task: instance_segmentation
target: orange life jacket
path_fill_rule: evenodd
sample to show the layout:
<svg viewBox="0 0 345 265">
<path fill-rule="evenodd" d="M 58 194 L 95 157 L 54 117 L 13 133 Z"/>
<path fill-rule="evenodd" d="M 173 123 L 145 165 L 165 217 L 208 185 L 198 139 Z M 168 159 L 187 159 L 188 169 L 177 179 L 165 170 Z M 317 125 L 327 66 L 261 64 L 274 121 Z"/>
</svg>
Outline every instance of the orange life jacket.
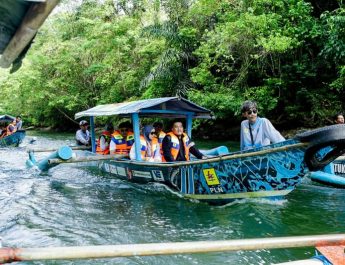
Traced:
<svg viewBox="0 0 345 265">
<path fill-rule="evenodd" d="M 131 131 L 129 131 L 126 138 L 127 147 L 127 151 L 129 155 L 129 153 L 131 148 L 134 143 L 134 133 Z"/>
<path fill-rule="evenodd" d="M 149 156 L 148 151 L 148 146 L 146 141 L 143 135 L 140 136 L 141 150 L 141 156 L 142 160 L 145 160 L 145 158 L 154 158 L 156 153 L 158 149 L 158 142 L 157 138 L 153 138 L 151 144 L 151 156 Z"/>
<path fill-rule="evenodd" d="M 16 128 L 15 123 L 10 123 L 6 128 L 6 136 L 10 135 L 16 132 Z M 11 126 L 13 128 L 12 131 L 10 130 Z"/>
<path fill-rule="evenodd" d="M 106 155 L 110 153 L 109 149 L 109 145 L 111 140 L 111 133 L 108 131 L 103 131 L 101 135 L 97 141 L 96 152 L 96 153 L 104 155 Z M 104 137 L 106 142 L 106 145 L 104 150 L 102 150 L 100 146 L 101 138 L 102 137 Z"/>
<path fill-rule="evenodd" d="M 125 140 L 118 130 L 116 130 L 111 136 L 111 141 L 113 141 L 116 145 L 116 149 L 114 150 L 112 154 L 129 154 L 130 149 L 134 142 L 134 136 L 133 132 L 129 132 Z"/>
<path fill-rule="evenodd" d="M 172 145 L 170 151 L 173 157 L 175 161 L 176 159 L 180 149 L 180 143 L 178 137 L 172 132 L 170 132 L 165 135 L 169 135 L 171 138 Z M 190 160 L 189 155 L 189 149 L 188 145 L 190 140 L 187 134 L 183 133 L 182 138 L 185 150 L 185 155 L 186 161 L 188 161 Z M 163 161 L 165 162 L 165 158 Z"/>
</svg>

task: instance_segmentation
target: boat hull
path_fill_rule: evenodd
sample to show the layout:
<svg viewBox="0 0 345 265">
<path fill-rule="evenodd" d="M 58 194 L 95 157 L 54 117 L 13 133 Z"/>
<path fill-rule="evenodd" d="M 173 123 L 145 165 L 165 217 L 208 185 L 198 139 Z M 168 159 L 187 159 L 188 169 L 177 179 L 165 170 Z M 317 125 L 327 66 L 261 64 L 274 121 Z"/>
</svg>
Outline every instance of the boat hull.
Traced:
<svg viewBox="0 0 345 265">
<path fill-rule="evenodd" d="M 3 147 L 8 147 L 12 146 L 15 147 L 19 146 L 20 142 L 21 144 L 26 135 L 26 131 L 24 130 L 19 130 L 14 133 L 10 135 L 0 139 L 0 146 Z"/>
<path fill-rule="evenodd" d="M 285 142 L 269 146 L 254 152 L 247 152 L 223 156 L 223 159 L 214 162 L 210 159 L 203 161 L 201 160 L 182 163 L 148 163 L 132 161 L 125 161 L 107 160 L 100 163 L 99 166 L 102 171 L 112 174 L 116 177 L 137 183 L 159 182 L 164 184 L 175 190 L 185 197 L 217 204 L 230 202 L 235 199 L 266 197 L 280 197 L 286 195 L 298 185 L 306 172 L 306 166 L 303 159 L 304 157 L 306 146 L 300 145 L 295 140 L 290 140 Z M 288 148 L 284 149 L 284 146 L 293 146 L 293 148 Z"/>
</svg>

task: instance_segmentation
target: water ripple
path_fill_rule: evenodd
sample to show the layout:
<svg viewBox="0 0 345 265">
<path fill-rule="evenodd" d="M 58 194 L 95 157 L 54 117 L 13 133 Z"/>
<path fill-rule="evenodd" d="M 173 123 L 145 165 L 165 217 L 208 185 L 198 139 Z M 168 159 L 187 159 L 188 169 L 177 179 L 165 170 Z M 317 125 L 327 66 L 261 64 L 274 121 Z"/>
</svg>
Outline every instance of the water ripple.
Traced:
<svg viewBox="0 0 345 265">
<path fill-rule="evenodd" d="M 184 199 L 164 186 L 157 184 L 142 186 L 128 183 L 82 165 L 64 164 L 51 169 L 46 173 L 41 173 L 34 169 L 26 169 L 25 164 L 27 157 L 26 148 L 0 148 L 0 208 L 3 212 L 0 216 L 0 235 L 5 246 L 32 247 L 115 244 L 128 244 L 209 240 L 219 240 L 332 233 L 342 232 L 345 228 L 344 220 L 345 196 L 343 190 L 314 185 L 307 180 L 283 200 L 275 201 L 260 199 L 236 201 L 225 206 L 213 206 Z M 19 262 L 18 264 L 164 264 L 267 264 L 307 258 L 313 255 L 313 248 L 245 251 L 234 252 L 185 255 L 66 261 L 44 261 L 31 263 Z M 36 146 L 58 147 L 63 144 L 73 144 L 73 135 L 63 135 L 42 135 L 37 135 Z M 48 154 L 40 153 L 39 157 L 44 157 Z"/>
</svg>

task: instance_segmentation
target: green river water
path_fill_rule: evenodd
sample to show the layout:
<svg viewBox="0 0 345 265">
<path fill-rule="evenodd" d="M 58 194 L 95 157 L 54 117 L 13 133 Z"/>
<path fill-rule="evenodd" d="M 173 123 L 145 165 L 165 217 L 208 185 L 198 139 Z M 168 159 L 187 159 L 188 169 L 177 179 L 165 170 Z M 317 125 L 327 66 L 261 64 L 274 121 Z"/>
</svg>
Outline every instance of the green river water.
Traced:
<svg viewBox="0 0 345 265">
<path fill-rule="evenodd" d="M 31 145 L 27 142 L 32 135 L 27 137 L 21 148 L 0 148 L 0 181 L 1 185 L 0 196 L 0 234 L 3 246 L 14 247 L 47 247 L 124 244 L 212 240 L 222 240 L 285 236 L 344 233 L 345 229 L 345 190 L 314 185 L 307 179 L 284 199 L 279 201 L 260 199 L 237 201 L 226 206 L 218 207 L 182 199 L 171 193 L 154 185 L 139 186 L 115 179 L 95 168 L 69 164 L 60 165 L 51 169 L 46 173 L 41 173 L 34 169 L 26 169 L 25 162 L 28 156 L 25 147 L 56 147 L 66 144 L 74 144 L 73 135 L 39 134 L 31 133 L 37 137 L 37 141 Z M 200 254 L 84 260 L 18 262 L 17 264 L 195 264 L 271 264 L 292 260 L 307 259 L 314 255 L 314 248 L 286 249 L 227 252 Z"/>
</svg>

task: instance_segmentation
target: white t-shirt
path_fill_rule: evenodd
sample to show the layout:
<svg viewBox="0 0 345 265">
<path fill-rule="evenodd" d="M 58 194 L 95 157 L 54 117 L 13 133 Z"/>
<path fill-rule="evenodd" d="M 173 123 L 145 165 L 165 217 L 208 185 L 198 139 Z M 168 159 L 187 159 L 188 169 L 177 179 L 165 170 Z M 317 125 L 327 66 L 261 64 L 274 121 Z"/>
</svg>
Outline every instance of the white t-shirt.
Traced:
<svg viewBox="0 0 345 265">
<path fill-rule="evenodd" d="M 251 137 L 249 125 L 249 121 L 247 120 L 242 121 L 241 126 L 241 140 L 240 142 L 241 150 L 246 150 L 259 147 L 268 145 L 274 143 L 285 141 L 285 138 L 276 130 L 272 124 L 268 119 L 264 118 L 257 117 L 255 123 L 250 125 L 252 133 L 253 141 Z"/>
</svg>

